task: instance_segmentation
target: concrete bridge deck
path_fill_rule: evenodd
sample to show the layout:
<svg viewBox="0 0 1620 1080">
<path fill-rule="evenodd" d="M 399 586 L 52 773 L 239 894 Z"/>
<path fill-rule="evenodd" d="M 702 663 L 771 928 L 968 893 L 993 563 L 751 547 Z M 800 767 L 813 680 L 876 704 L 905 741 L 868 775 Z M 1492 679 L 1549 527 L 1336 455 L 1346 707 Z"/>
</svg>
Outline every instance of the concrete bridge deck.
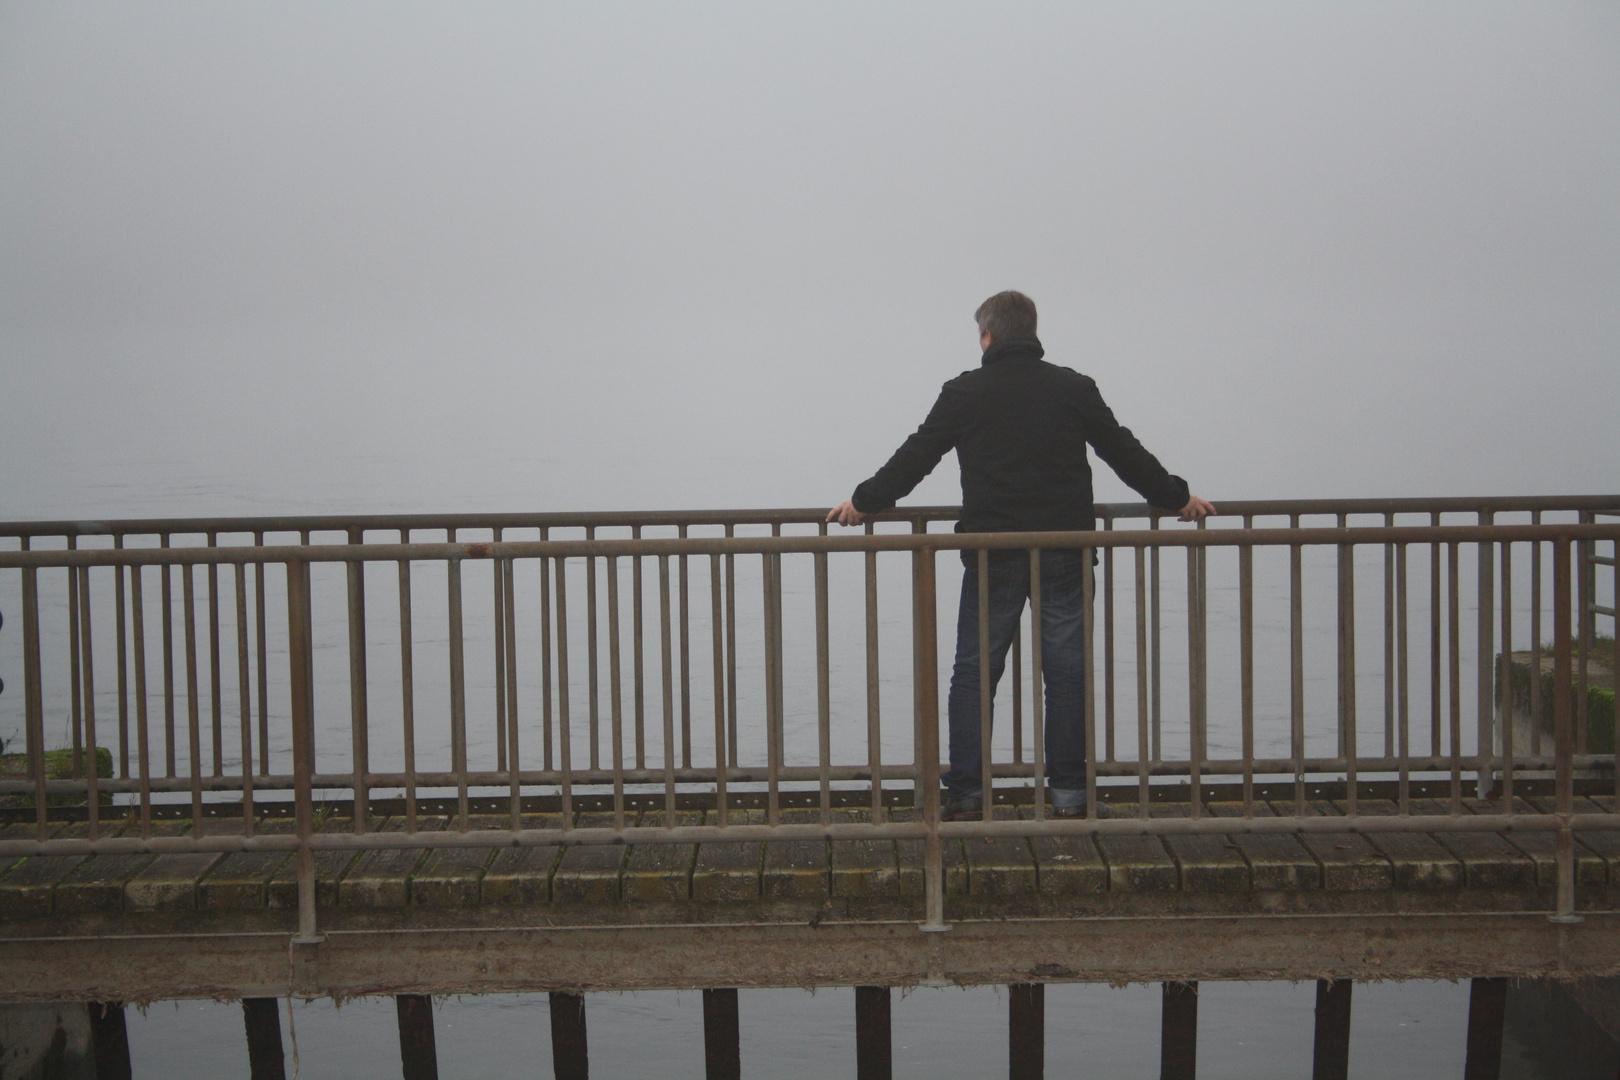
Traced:
<svg viewBox="0 0 1620 1080">
<path fill-rule="evenodd" d="M 945 838 L 943 849 L 946 932 L 926 933 L 923 840 L 868 839 L 317 851 L 314 860 L 322 943 L 287 946 L 299 920 L 295 856 L 288 852 L 56 855 L 0 860 L 0 963 L 9 973 L 1 999 L 145 1000 L 203 996 L 336 995 L 770 985 L 826 985 L 1244 978 L 1561 977 L 1620 975 L 1620 831 L 1590 830 L 1575 836 L 1577 923 L 1550 922 L 1557 895 L 1556 832 L 1368 833 L 1346 818 L 1346 832 Z M 453 829 L 455 804 L 424 803 L 416 814 L 419 833 Z M 1342 815 L 1344 787 L 1313 783 L 1308 814 Z M 405 828 L 403 807 L 375 802 L 367 828 L 384 834 Z M 1286 792 L 1258 789 L 1255 815 L 1294 814 L 1291 784 Z M 1441 812 L 1445 784 L 1413 785 L 1413 813 Z M 1357 808 L 1364 817 L 1396 814 L 1397 804 L 1365 784 Z M 1522 780 L 1517 813 L 1550 813 L 1551 796 Z M 470 829 L 507 829 L 510 816 L 474 803 Z M 348 805 L 328 805 L 318 830 L 353 831 Z M 715 824 L 716 813 L 687 796 L 680 824 Z M 1577 813 L 1612 813 L 1613 795 L 1580 795 Z M 191 832 L 190 818 L 157 818 L 154 836 Z M 292 817 L 264 814 L 255 827 L 266 834 L 292 830 Z M 537 802 L 524 827 L 555 827 L 558 815 Z M 627 823 L 662 824 L 663 809 L 631 807 Z M 607 825 L 612 815 L 590 807 L 576 812 L 575 826 Z M 783 824 L 819 822 L 819 810 L 786 806 Z M 1241 802 L 1210 801 L 1208 816 L 1241 818 Z M 241 832 L 239 816 L 207 819 L 204 831 Z M 1501 813 L 1499 800 L 1464 800 L 1468 815 Z M 869 822 L 870 808 L 838 806 L 837 821 Z M 52 823 L 53 840 L 83 834 L 84 821 Z M 1157 802 L 1152 817 L 1186 816 L 1188 803 Z M 761 808 L 732 809 L 732 824 L 764 820 Z M 37 827 L 17 821 L 0 827 L 0 840 Z M 1030 814 L 1028 804 L 998 806 L 1001 819 Z M 128 820 L 103 822 L 104 835 L 137 827 Z M 883 816 L 903 822 L 916 812 L 896 805 Z M 1138 808 L 1121 802 L 1115 813 L 1129 820 Z"/>
</svg>

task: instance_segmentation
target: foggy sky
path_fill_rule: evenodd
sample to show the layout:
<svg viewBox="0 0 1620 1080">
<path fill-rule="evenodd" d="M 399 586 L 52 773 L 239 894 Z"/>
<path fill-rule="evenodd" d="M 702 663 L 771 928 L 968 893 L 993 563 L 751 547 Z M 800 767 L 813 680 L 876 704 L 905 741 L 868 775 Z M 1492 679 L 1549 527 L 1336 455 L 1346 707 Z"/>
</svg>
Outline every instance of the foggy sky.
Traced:
<svg viewBox="0 0 1620 1080">
<path fill-rule="evenodd" d="M 988 293 L 1018 287 L 1036 298 L 1049 360 L 1085 371 L 1151 450 L 1210 499 L 1615 491 L 1620 483 L 1620 8 L 1610 3 L 1203 4 L 0 4 L 0 518 L 378 510 L 543 510 L 832 505 L 870 474 L 921 420 L 942 382 L 979 362 L 972 311 Z M 957 502 L 955 459 L 947 459 L 910 502 Z M 1135 498 L 1102 468 L 1099 498 Z"/>
</svg>

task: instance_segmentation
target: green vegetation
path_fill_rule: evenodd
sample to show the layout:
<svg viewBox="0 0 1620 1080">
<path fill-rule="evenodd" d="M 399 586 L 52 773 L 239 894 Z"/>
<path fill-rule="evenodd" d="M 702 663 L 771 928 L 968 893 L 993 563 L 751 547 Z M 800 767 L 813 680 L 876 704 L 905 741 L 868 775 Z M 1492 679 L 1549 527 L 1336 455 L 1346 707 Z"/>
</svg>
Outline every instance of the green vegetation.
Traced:
<svg viewBox="0 0 1620 1080">
<path fill-rule="evenodd" d="M 45 779 L 72 779 L 82 774 L 75 768 L 74 753 L 70 748 L 45 752 Z M 0 779 L 13 780 L 31 780 L 27 755 L 20 753 L 0 755 Z M 114 773 L 110 749 L 98 747 L 95 754 L 96 776 L 110 779 Z M 0 796 L 0 807 L 15 807 L 30 808 L 36 805 L 32 795 Z M 81 795 L 52 795 L 47 797 L 47 805 L 54 806 L 84 805 L 86 798 Z M 111 795 L 102 792 L 98 801 L 103 805 L 111 805 Z M 81 751 L 80 762 L 88 761 Z"/>
</svg>

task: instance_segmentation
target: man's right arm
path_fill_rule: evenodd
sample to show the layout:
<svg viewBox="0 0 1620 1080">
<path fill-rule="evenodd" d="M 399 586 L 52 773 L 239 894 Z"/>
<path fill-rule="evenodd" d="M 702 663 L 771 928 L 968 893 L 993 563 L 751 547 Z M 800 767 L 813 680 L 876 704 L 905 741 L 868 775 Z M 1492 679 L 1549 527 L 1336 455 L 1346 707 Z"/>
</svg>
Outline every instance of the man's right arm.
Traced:
<svg viewBox="0 0 1620 1080">
<path fill-rule="evenodd" d="M 958 401 L 947 387 L 941 393 L 922 425 L 909 437 L 878 472 L 857 487 L 850 502 L 855 510 L 863 516 L 878 513 L 891 508 L 914 489 L 933 469 L 956 442 Z"/>
</svg>

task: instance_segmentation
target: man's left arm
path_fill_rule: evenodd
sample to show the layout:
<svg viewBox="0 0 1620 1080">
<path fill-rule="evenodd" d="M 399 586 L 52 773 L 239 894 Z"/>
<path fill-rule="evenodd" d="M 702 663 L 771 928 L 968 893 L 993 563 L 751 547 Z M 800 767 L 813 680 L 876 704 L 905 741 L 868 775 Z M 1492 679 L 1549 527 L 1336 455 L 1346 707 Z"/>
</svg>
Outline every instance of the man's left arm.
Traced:
<svg viewBox="0 0 1620 1080">
<path fill-rule="evenodd" d="M 1088 440 L 1101 458 L 1134 490 L 1153 506 L 1178 512 L 1180 520 L 1196 522 L 1216 513 L 1216 508 L 1206 500 L 1191 493 L 1185 479 L 1168 472 L 1155 456 L 1144 447 L 1129 429 L 1119 423 L 1091 380 L 1085 379 L 1082 390 L 1081 408 Z"/>
</svg>

